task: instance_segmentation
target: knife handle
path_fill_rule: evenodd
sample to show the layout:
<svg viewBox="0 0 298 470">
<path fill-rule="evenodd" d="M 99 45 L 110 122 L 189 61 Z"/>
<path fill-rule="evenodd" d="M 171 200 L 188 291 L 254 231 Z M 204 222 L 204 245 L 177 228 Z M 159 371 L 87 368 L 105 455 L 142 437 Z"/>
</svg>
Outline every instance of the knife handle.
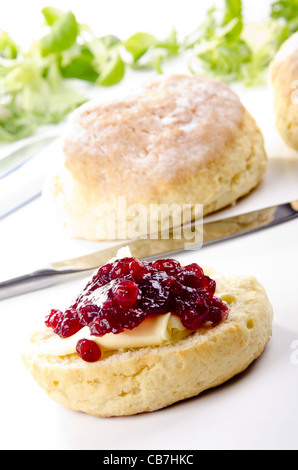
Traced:
<svg viewBox="0 0 298 470">
<path fill-rule="evenodd" d="M 69 275 L 72 274 L 73 275 L 82 273 L 82 271 L 67 269 L 59 271 L 49 267 L 50 268 L 40 269 L 28 274 L 23 275 L 0 282 L 0 300 L 15 296 L 24 294 L 32 290 L 36 290 L 48 287 L 64 280 L 69 280 Z"/>
</svg>

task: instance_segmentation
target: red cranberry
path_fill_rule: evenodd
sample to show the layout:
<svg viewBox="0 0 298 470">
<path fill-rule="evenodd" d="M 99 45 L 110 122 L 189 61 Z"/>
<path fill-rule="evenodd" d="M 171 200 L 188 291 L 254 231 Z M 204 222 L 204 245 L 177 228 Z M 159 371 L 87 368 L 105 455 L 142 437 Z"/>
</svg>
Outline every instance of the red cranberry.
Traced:
<svg viewBox="0 0 298 470">
<path fill-rule="evenodd" d="M 208 319 L 210 312 L 209 306 L 204 297 L 200 297 L 193 299 L 185 304 L 181 312 L 182 320 L 183 325 L 190 330 L 194 330 L 203 326 Z"/>
<path fill-rule="evenodd" d="M 130 272 L 132 279 L 136 282 L 140 281 L 143 277 L 143 276 L 149 272 L 148 266 L 146 266 L 146 264 L 136 260 L 133 260 L 130 264 L 129 269 L 130 267 Z"/>
<path fill-rule="evenodd" d="M 190 309 L 183 312 L 182 317 L 182 322 L 185 327 L 190 330 L 195 330 L 201 327 L 202 327 L 206 320 L 209 311 L 207 307 L 204 312 L 200 314 L 197 313 L 199 312 L 195 309 Z"/>
<path fill-rule="evenodd" d="M 87 291 L 91 292 L 103 285 L 104 285 L 110 281 L 110 272 L 113 266 L 111 263 L 107 263 L 107 264 L 100 267 L 93 275 L 91 279 L 86 286 L 83 292 Z"/>
<path fill-rule="evenodd" d="M 91 304 L 86 304 L 78 307 L 77 310 L 79 314 L 79 319 L 80 323 L 86 326 L 87 325 L 96 317 L 98 313 L 98 309 L 97 306 Z"/>
<path fill-rule="evenodd" d="M 46 317 L 45 321 L 45 325 L 50 328 L 54 329 L 57 327 L 59 320 L 63 314 L 62 311 L 56 309 L 52 309 L 48 315 Z"/>
<path fill-rule="evenodd" d="M 147 314 L 157 314 L 167 313 L 169 305 L 169 297 L 170 291 L 164 285 L 165 276 L 160 273 L 150 274 L 145 275 L 139 287 L 140 289 L 140 297 L 138 301 L 138 304 L 141 309 L 147 312 Z"/>
<path fill-rule="evenodd" d="M 216 289 L 216 282 L 208 276 L 203 276 L 205 277 L 201 278 L 200 286 L 199 286 L 202 291 L 206 292 L 206 293 L 210 299 L 211 298 L 214 296 Z"/>
<path fill-rule="evenodd" d="M 219 299 L 215 297 L 211 300 L 210 315 L 210 322 L 211 320 L 213 326 L 216 326 L 223 321 L 227 319 L 228 315 L 228 307 Z"/>
<path fill-rule="evenodd" d="M 133 282 L 134 281 L 125 280 L 113 287 L 113 293 L 114 297 L 119 304 L 125 307 L 132 307 L 136 302 L 138 297 L 139 291 L 138 285 Z"/>
<path fill-rule="evenodd" d="M 77 354 L 85 361 L 90 363 L 95 362 L 99 360 L 101 356 L 101 351 L 99 346 L 94 341 L 86 339 L 82 339 L 77 342 L 76 349 Z"/>
<path fill-rule="evenodd" d="M 130 272 L 130 262 L 133 261 L 133 258 L 123 258 L 123 259 L 115 261 L 112 268 L 110 272 L 110 279 L 112 280 L 129 274 Z"/>
<path fill-rule="evenodd" d="M 162 259 L 154 262 L 153 263 L 153 267 L 159 271 L 164 271 L 170 274 L 171 273 L 175 274 L 179 272 L 181 269 L 181 265 L 178 261 L 171 259 Z"/>
<path fill-rule="evenodd" d="M 69 337 L 73 335 L 79 331 L 83 326 L 84 325 L 80 324 L 78 313 L 72 310 L 73 309 L 68 309 L 61 316 L 55 329 L 55 333 L 59 335 L 60 337 L 65 338 Z"/>
<path fill-rule="evenodd" d="M 98 279 L 101 283 L 103 285 L 110 281 L 110 273 L 113 266 L 111 263 L 107 263 L 107 264 L 100 267 L 97 273 L 94 277 L 95 279 L 98 278 Z"/>
<path fill-rule="evenodd" d="M 182 284 L 175 279 L 173 278 L 169 278 L 164 281 L 164 285 L 169 289 L 171 294 L 180 295 L 182 294 L 183 288 Z"/>
<path fill-rule="evenodd" d="M 129 309 L 120 307 L 118 310 L 114 308 L 109 311 L 105 311 L 103 308 L 102 314 L 93 320 L 89 325 L 90 333 L 95 336 L 101 337 L 108 333 L 118 334 L 122 332 L 126 329 L 130 330 L 138 326 L 146 317 L 147 313 L 140 309 L 132 308 L 134 309 Z"/>
<path fill-rule="evenodd" d="M 195 263 L 194 263 L 187 265 L 184 269 L 188 271 L 191 271 L 195 273 L 198 277 L 202 277 L 204 276 L 204 272 L 202 268 L 197 264 Z"/>
<path fill-rule="evenodd" d="M 108 319 L 106 318 L 102 318 L 99 316 L 94 319 L 89 325 L 90 332 L 92 336 L 96 336 L 101 337 L 108 333 L 111 333 L 113 329 Z M 119 327 L 118 333 L 122 332 L 124 330 L 120 328 Z"/>
<path fill-rule="evenodd" d="M 201 284 L 200 278 L 192 271 L 187 271 L 185 270 L 179 273 L 178 272 L 177 278 L 182 284 L 186 286 L 195 288 L 199 288 Z"/>
</svg>

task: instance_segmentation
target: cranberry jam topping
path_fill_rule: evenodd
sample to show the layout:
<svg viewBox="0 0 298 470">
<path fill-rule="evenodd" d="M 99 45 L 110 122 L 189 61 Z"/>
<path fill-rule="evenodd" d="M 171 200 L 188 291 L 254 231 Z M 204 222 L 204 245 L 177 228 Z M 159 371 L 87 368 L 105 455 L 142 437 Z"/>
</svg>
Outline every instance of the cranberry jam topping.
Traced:
<svg viewBox="0 0 298 470">
<path fill-rule="evenodd" d="M 53 328 L 54 332 L 63 338 L 72 336 L 85 326 L 89 327 L 91 335 L 100 337 L 108 333 L 118 334 L 127 329 L 131 330 L 136 327 L 148 316 L 164 314 L 170 312 L 179 317 L 184 327 L 190 330 L 214 327 L 227 318 L 228 314 L 228 306 L 215 296 L 216 282 L 209 277 L 205 275 L 201 267 L 195 263 L 182 267 L 178 261 L 171 259 L 164 259 L 152 262 L 127 257 L 107 264 L 99 268 L 72 305 L 63 312 L 53 309 L 46 318 L 46 326 Z M 84 359 L 90 362 L 99 358 L 100 354 L 95 346 L 81 341 L 77 346 L 77 353 Z"/>
</svg>

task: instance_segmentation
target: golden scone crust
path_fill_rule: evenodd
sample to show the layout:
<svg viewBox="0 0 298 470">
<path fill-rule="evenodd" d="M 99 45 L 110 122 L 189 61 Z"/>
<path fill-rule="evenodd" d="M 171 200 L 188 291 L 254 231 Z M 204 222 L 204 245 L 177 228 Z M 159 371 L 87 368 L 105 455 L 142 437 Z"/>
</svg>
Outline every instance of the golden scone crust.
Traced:
<svg viewBox="0 0 298 470">
<path fill-rule="evenodd" d="M 298 150 L 298 33 L 295 33 L 282 45 L 270 66 L 270 74 L 274 95 L 274 105 L 276 117 L 276 126 L 281 136 L 287 145 L 294 149 Z"/>
<path fill-rule="evenodd" d="M 157 410 L 184 399 L 198 395 L 203 391 L 221 384 L 247 368 L 263 351 L 271 336 L 273 311 L 264 288 L 254 277 L 244 278 L 238 277 L 224 280 L 230 296 L 236 298 L 231 304 L 228 319 L 215 328 L 196 332 L 179 342 L 158 347 L 142 348 L 132 350 L 111 352 L 96 363 L 86 363 L 75 354 L 62 357 L 57 356 L 41 355 L 39 346 L 45 341 L 48 333 L 44 331 L 34 335 L 23 355 L 24 363 L 34 378 L 50 397 L 65 407 L 97 416 L 107 417 L 128 415 Z"/>
<path fill-rule="evenodd" d="M 95 240 L 113 238 L 100 208 L 104 203 L 116 208 L 120 196 L 126 196 L 126 207 L 141 203 L 149 215 L 151 204 L 174 206 L 204 204 L 204 214 L 210 213 L 228 205 L 249 192 L 259 183 L 266 168 L 267 158 L 264 148 L 263 137 L 255 121 L 243 106 L 237 95 L 224 84 L 209 78 L 191 75 L 169 75 L 147 84 L 142 90 L 105 104 L 89 102 L 72 115 L 63 142 L 63 161 L 61 167 L 49 180 L 45 189 L 45 198 L 50 201 L 69 235 L 80 238 Z M 125 221 L 129 221 L 129 213 L 116 210 L 116 225 L 123 227 Z"/>
</svg>

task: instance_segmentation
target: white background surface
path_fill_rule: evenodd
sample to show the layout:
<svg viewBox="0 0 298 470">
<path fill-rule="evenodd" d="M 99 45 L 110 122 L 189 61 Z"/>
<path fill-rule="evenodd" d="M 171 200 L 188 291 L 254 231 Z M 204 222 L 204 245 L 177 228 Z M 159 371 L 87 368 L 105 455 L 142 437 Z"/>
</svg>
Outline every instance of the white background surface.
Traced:
<svg viewBox="0 0 298 470">
<path fill-rule="evenodd" d="M 64 409 L 50 400 L 34 382 L 23 366 L 20 355 L 23 343 L 30 331 L 43 319 L 49 308 L 57 307 L 73 296 L 81 280 L 71 282 L 0 302 L 0 315 L 2 332 L 0 346 L 1 376 L 0 400 L 2 405 L 0 435 L 1 449 L 157 449 L 298 449 L 297 417 L 298 413 L 297 391 L 298 387 L 298 328 L 297 276 L 298 252 L 297 246 L 298 219 L 278 227 L 203 249 L 197 252 L 184 252 L 181 258 L 212 266 L 226 274 L 255 275 L 264 285 L 274 308 L 273 336 L 263 355 L 244 373 L 222 386 L 194 398 L 157 412 L 124 418 L 101 419 Z M 202 20 L 203 2 L 185 0 L 183 4 L 179 1 L 154 1 L 150 2 L 126 1 L 95 2 L 51 1 L 51 5 L 65 9 L 70 8 L 76 13 L 79 20 L 89 23 L 97 34 L 115 33 L 123 38 L 140 30 L 166 35 L 174 25 L 182 33 L 192 31 Z M 98 245 L 70 239 L 48 222 L 40 198 L 0 222 L 0 277 L 4 278 L 48 261 L 75 256 L 98 249 Z M 247 90 L 237 85 L 236 90 L 262 129 L 269 158 L 268 169 L 263 182 L 251 195 L 232 208 L 227 209 L 218 215 L 227 215 L 298 198 L 298 154 L 285 146 L 275 129 L 271 88 Z M 11 32 L 14 37 L 28 40 L 41 22 L 40 9 L 48 3 L 41 1 L 22 2 L 11 1 L 0 6 L 1 27 Z M 249 19 L 260 20 L 266 13 L 269 2 L 246 0 Z M 12 150 L 15 146 L 1 146 L 2 156 Z M 139 81 L 143 76 L 137 75 L 132 78 Z"/>
</svg>

